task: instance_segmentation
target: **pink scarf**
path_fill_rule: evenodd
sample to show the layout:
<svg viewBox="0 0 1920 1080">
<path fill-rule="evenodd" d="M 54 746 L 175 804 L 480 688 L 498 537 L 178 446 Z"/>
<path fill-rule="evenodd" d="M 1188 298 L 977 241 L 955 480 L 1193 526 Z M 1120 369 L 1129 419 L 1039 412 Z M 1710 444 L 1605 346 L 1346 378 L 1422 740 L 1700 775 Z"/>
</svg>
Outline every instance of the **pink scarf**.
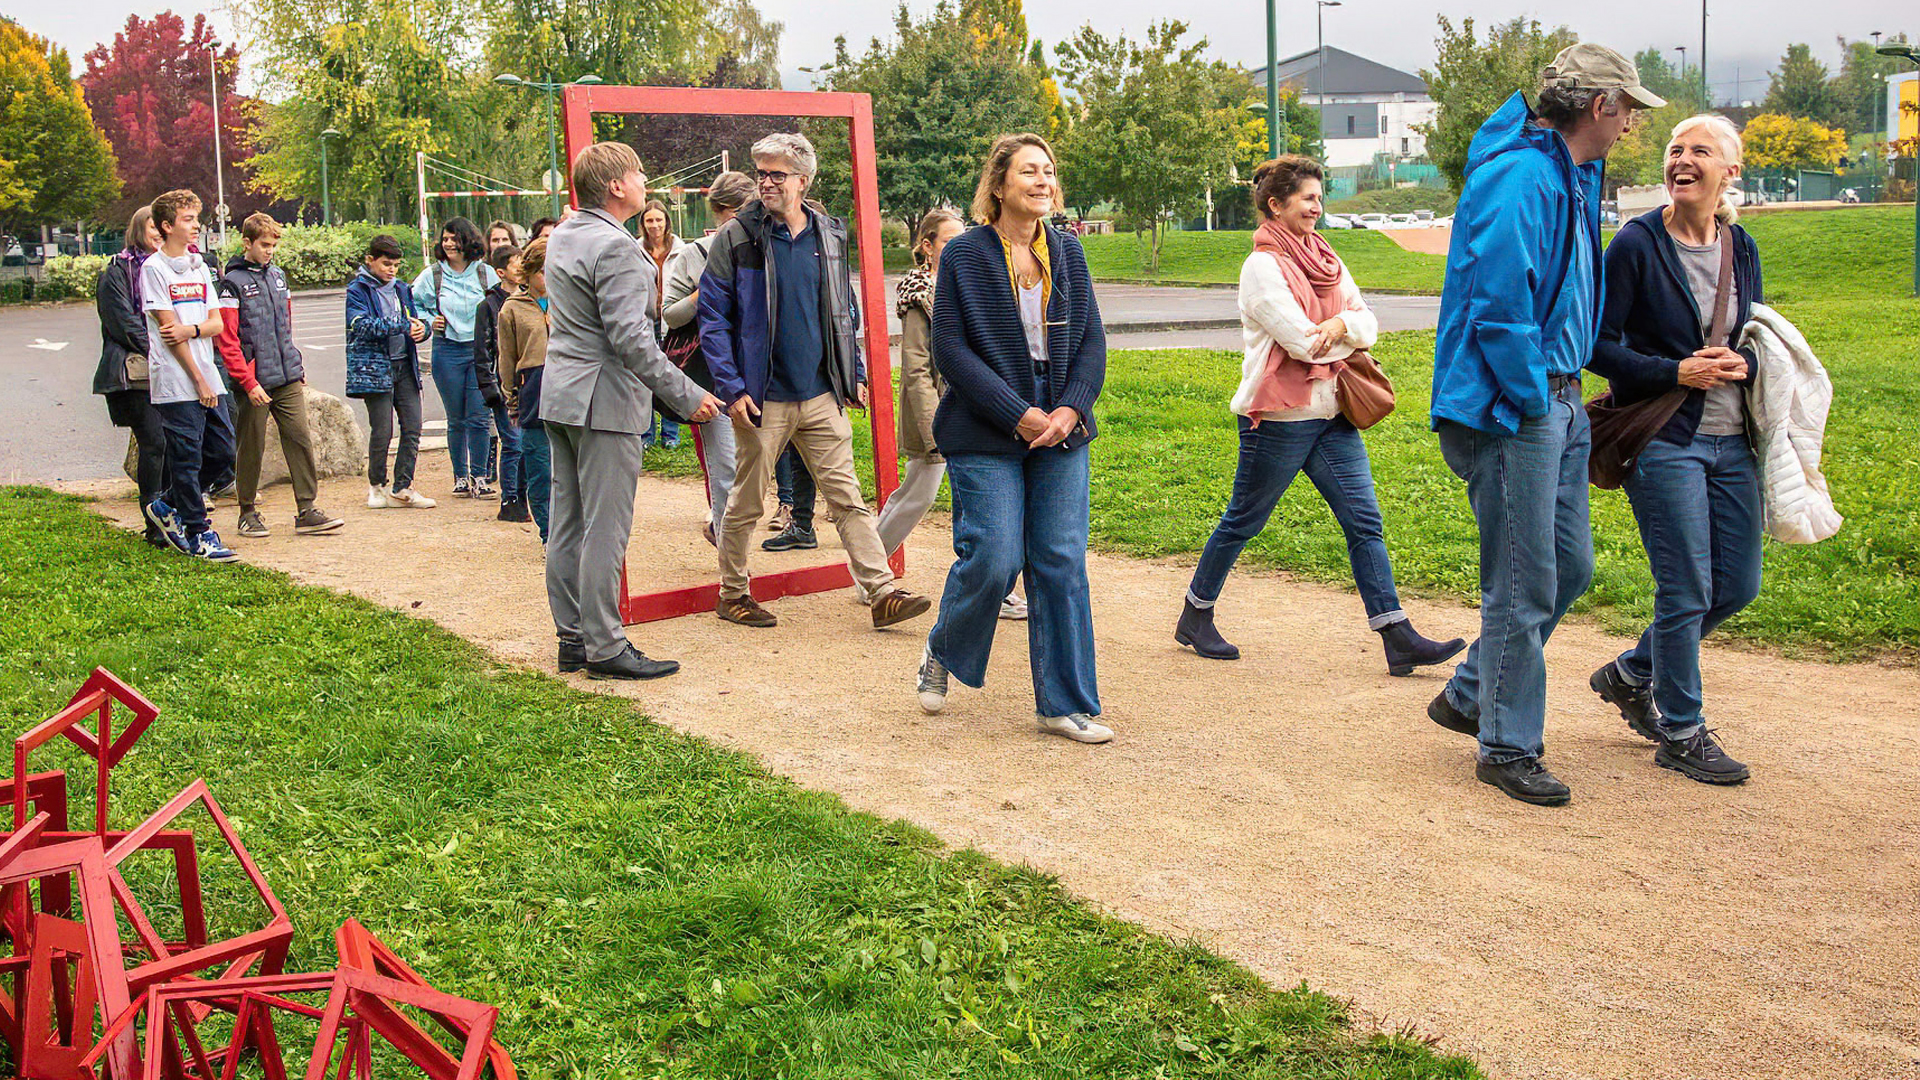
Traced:
<svg viewBox="0 0 1920 1080">
<path fill-rule="evenodd" d="M 1306 316 L 1316 324 L 1339 315 L 1346 309 L 1339 292 L 1344 270 L 1338 256 L 1317 232 L 1302 237 L 1283 228 L 1277 221 L 1266 220 L 1255 233 L 1253 249 L 1271 254 Z M 1252 416 L 1298 408 L 1311 403 L 1314 382 L 1335 378 L 1345 362 L 1311 364 L 1295 359 L 1276 343 L 1270 347 L 1264 375 L 1256 387 L 1248 410 Z"/>
</svg>

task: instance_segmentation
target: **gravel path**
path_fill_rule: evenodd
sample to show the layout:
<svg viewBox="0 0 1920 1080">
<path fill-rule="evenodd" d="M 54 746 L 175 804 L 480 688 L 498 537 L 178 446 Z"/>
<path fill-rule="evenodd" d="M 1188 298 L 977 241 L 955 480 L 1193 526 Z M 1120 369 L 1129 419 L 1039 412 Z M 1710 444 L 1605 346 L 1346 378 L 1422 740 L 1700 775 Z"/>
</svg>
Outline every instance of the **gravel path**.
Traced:
<svg viewBox="0 0 1920 1080">
<path fill-rule="evenodd" d="M 759 756 L 770 768 L 865 811 L 908 819 L 953 843 L 1044 868 L 1100 907 L 1177 937 L 1197 939 L 1283 986 L 1300 982 L 1351 999 L 1384 1026 L 1408 1025 L 1508 1078 L 1920 1078 L 1919 800 L 1920 671 L 1864 665 L 1830 666 L 1712 647 L 1705 660 L 1709 705 L 1731 751 L 1751 764 L 1755 779 L 1740 789 L 1709 788 L 1652 766 L 1650 749 L 1585 688 L 1587 673 L 1624 644 L 1586 624 L 1565 625 L 1550 646 L 1550 764 L 1576 791 L 1572 806 L 1552 811 L 1513 803 L 1471 777 L 1471 743 L 1431 724 L 1422 713 L 1441 677 L 1389 678 L 1354 594 L 1272 575 L 1237 575 L 1220 606 L 1220 622 L 1246 654 L 1238 664 L 1209 663 L 1174 647 L 1170 633 L 1187 570 L 1172 564 L 1095 556 L 1091 565 L 1105 709 L 1119 740 L 1090 748 L 1035 734 L 1022 630 L 1006 623 L 984 692 L 958 688 L 941 718 L 920 715 L 910 686 L 926 623 L 877 634 L 843 592 L 778 601 L 779 628 L 755 632 L 702 615 L 634 628 L 643 649 L 686 662 L 678 677 L 635 687 L 580 681 L 584 688 L 630 696 L 661 723 Z M 233 542 L 250 561 L 437 621 L 508 661 L 551 669 L 552 641 L 532 527 L 495 523 L 492 505 L 446 500 L 434 512 L 359 510 L 359 485 L 329 483 L 321 503 L 350 518 L 334 537 L 292 537 L 287 488 L 262 493 L 274 538 Z M 704 499 L 693 483 L 644 480 L 633 562 L 661 587 L 713 578 L 712 552 L 696 534 Z M 910 545 L 908 585 L 937 595 L 948 559 L 943 518 L 925 523 Z M 1415 619 L 1435 637 L 1474 632 L 1475 612 L 1449 603 L 1414 602 Z M 816 552 L 755 559 L 758 569 L 831 560 L 835 544 Z M 444 456 L 424 459 L 423 490 L 445 491 Z M 131 525 L 135 508 L 126 500 L 101 503 L 101 512 Z"/>
</svg>

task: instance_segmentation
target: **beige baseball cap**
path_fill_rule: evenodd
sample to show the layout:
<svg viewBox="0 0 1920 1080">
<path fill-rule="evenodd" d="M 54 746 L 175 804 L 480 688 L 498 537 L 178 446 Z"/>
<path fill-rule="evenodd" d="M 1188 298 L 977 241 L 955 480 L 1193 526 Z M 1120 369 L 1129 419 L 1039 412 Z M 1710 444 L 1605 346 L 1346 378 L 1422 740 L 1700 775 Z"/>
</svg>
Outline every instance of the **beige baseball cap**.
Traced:
<svg viewBox="0 0 1920 1080">
<path fill-rule="evenodd" d="M 1645 109 L 1659 108 L 1667 104 L 1665 100 L 1642 86 L 1635 65 L 1623 55 L 1602 45 L 1582 42 L 1571 46 L 1560 52 L 1541 74 L 1544 85 L 1586 89 L 1622 91 L 1634 107 Z"/>
</svg>

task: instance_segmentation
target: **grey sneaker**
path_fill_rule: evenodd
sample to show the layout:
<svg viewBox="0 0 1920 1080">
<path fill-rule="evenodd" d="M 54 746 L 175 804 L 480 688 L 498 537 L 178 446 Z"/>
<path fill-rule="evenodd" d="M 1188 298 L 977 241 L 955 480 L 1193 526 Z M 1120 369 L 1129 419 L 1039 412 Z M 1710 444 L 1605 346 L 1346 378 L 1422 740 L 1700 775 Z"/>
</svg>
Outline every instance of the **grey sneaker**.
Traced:
<svg viewBox="0 0 1920 1080">
<path fill-rule="evenodd" d="M 923 653 L 923 660 L 918 673 L 917 690 L 921 707 L 926 714 L 937 714 L 942 711 L 949 687 L 949 672 L 933 656 L 929 647 Z"/>
<path fill-rule="evenodd" d="M 1112 730 L 1085 714 L 1076 713 L 1065 716 L 1053 717 L 1039 717 L 1038 728 L 1043 733 L 1059 735 L 1078 742 L 1095 744 L 1109 742 L 1114 736 Z"/>
<path fill-rule="evenodd" d="M 343 519 L 335 517 L 315 507 L 311 507 L 298 513 L 295 519 L 295 529 L 297 534 L 313 534 L 329 532 L 341 528 L 344 523 Z"/>
<path fill-rule="evenodd" d="M 264 538 L 272 535 L 269 528 L 260 514 L 256 511 L 247 511 L 240 514 L 236 531 L 240 536 L 250 538 Z"/>
<path fill-rule="evenodd" d="M 1748 766 L 1728 756 L 1718 743 L 1713 730 L 1702 726 L 1688 738 L 1663 741 L 1655 754 L 1655 763 L 1664 768 L 1672 769 L 1700 782 L 1719 785 L 1733 785 L 1745 782 L 1751 776 Z"/>
</svg>

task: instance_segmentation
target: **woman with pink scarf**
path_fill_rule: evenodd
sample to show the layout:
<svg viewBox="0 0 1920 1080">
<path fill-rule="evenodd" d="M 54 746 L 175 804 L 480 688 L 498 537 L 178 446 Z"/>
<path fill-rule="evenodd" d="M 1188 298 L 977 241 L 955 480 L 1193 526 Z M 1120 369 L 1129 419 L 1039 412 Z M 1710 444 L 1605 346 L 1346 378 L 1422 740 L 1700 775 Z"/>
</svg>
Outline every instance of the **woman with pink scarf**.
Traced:
<svg viewBox="0 0 1920 1080">
<path fill-rule="evenodd" d="M 1281 496 L 1302 470 L 1325 499 L 1345 534 L 1351 566 L 1371 627 L 1382 636 L 1390 675 L 1409 675 L 1416 667 L 1441 663 L 1466 648 L 1462 639 L 1436 643 L 1415 631 L 1397 597 L 1366 449 L 1358 431 L 1341 413 L 1335 384 L 1347 358 L 1373 345 L 1379 327 L 1346 267 L 1315 228 L 1322 211 L 1323 173 L 1319 164 L 1303 156 L 1286 155 L 1259 165 L 1254 174 L 1254 201 L 1263 219 L 1240 275 L 1239 300 L 1245 345 L 1242 381 L 1230 404 L 1239 426 L 1239 456 L 1231 498 L 1195 569 L 1175 638 L 1207 659 L 1233 660 L 1241 654 L 1214 626 L 1214 608 L 1227 577 L 1245 545 L 1262 531 Z"/>
</svg>

